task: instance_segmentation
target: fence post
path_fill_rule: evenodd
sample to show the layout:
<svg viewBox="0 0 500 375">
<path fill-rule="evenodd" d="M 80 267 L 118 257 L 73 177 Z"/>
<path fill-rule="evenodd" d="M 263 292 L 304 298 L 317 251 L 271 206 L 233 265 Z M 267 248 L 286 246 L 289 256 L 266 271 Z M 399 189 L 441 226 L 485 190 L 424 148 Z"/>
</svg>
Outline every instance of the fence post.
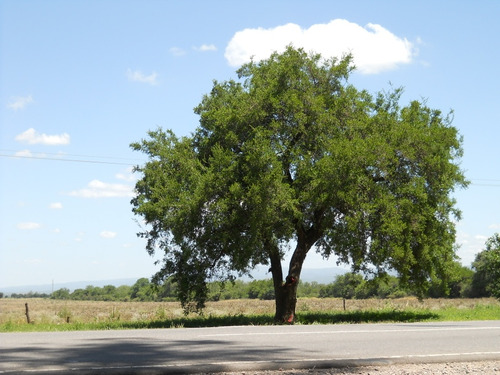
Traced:
<svg viewBox="0 0 500 375">
<path fill-rule="evenodd" d="M 28 325 L 29 324 L 31 323 L 29 313 L 29 308 L 28 303 L 25 303 L 25 312 L 27 320 Z"/>
</svg>

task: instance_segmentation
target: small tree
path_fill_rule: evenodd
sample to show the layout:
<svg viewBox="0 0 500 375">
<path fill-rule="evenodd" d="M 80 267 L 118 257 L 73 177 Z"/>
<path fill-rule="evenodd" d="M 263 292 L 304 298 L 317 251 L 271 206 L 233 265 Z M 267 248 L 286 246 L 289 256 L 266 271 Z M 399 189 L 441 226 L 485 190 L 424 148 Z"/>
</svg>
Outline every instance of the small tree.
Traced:
<svg viewBox="0 0 500 375">
<path fill-rule="evenodd" d="M 68 288 L 62 288 L 55 291 L 51 294 L 51 298 L 54 299 L 63 300 L 67 300 L 71 298 L 70 291 Z"/>
<path fill-rule="evenodd" d="M 252 299 L 271 300 L 275 299 L 275 294 L 273 286 L 273 280 L 252 280 L 248 286 L 248 298 Z"/>
<path fill-rule="evenodd" d="M 331 292 L 333 297 L 337 297 L 345 299 L 352 299 L 356 297 L 357 289 L 362 288 L 365 281 L 362 275 L 355 273 L 347 273 L 343 275 L 338 275 L 332 285 Z"/>
<path fill-rule="evenodd" d="M 139 278 L 136 282 L 131 288 L 131 294 L 130 296 L 131 300 L 144 301 L 154 301 L 156 297 L 156 294 L 154 290 L 154 285 L 150 283 L 150 281 L 146 278 Z"/>
<path fill-rule="evenodd" d="M 346 83 L 352 69 L 351 58 L 323 60 L 321 56 L 290 47 L 282 54 L 275 53 L 267 60 L 245 64 L 238 71 L 239 81 L 215 82 L 211 91 L 194 111 L 200 116 L 200 125 L 191 137 L 178 138 L 170 131 L 159 130 L 148 132 L 148 139 L 132 144 L 132 148 L 148 155 L 149 161 L 134 170 L 142 175 L 136 185 L 136 197 L 132 200 L 133 212 L 143 218 L 148 227 L 139 234 L 147 240 L 146 248 L 151 255 L 159 249 L 165 253 L 163 266 L 153 279 L 158 282 L 171 276 L 178 286 L 178 295 L 185 308 L 203 308 L 208 292 L 207 281 L 231 279 L 250 272 L 256 265 L 263 264 L 269 267 L 274 284 L 277 322 L 294 322 L 297 288 L 304 260 L 312 247 L 326 258 L 335 254 L 340 261 L 351 265 L 354 271 L 384 273 L 389 269 L 395 270 L 403 282 L 422 294 L 433 275 L 444 276 L 455 255 L 453 246 L 455 234 L 453 218 L 460 216 L 450 195 L 456 186 L 465 186 L 466 182 L 456 160 L 462 155 L 461 140 L 449 117 L 417 100 L 402 108 L 399 103 L 402 90 L 371 95 Z M 292 245 L 291 258 L 286 275 L 281 262 Z"/>
<path fill-rule="evenodd" d="M 470 268 L 463 266 L 460 262 L 456 261 L 450 264 L 450 271 L 447 279 L 437 279 L 432 280 L 431 285 L 428 292 L 428 296 L 432 298 L 440 298 L 445 297 L 454 298 L 467 297 L 471 296 L 471 288 L 474 272 Z"/>
<path fill-rule="evenodd" d="M 472 292 L 474 296 L 488 296 L 490 295 L 500 299 L 500 235 L 496 233 L 486 241 L 486 249 L 479 253 L 478 253 L 472 266 L 475 271 L 472 282 Z"/>
</svg>

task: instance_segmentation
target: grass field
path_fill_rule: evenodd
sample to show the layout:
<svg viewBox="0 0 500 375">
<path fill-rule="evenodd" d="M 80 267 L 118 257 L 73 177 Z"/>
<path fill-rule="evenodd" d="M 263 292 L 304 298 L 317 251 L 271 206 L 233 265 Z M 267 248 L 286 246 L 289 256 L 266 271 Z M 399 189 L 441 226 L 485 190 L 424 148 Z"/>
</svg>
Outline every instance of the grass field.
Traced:
<svg viewBox="0 0 500 375">
<path fill-rule="evenodd" d="M 119 302 L 69 301 L 45 299 L 9 299 L 0 299 L 0 332 L 21 331 L 37 331 L 154 328 L 217 326 L 230 325 L 256 325 L 273 324 L 274 301 L 248 300 L 231 300 L 208 303 L 202 316 L 194 314 L 186 316 L 178 303 L 172 302 Z M 415 298 L 354 300 L 347 300 L 345 312 L 342 299 L 303 298 L 298 300 L 297 309 L 297 324 L 357 323 L 370 322 L 393 322 L 483 320 L 493 320 L 500 319 L 500 301 L 491 298 L 483 299 L 428 299 L 420 301 Z M 25 303 L 28 303 L 31 324 L 27 323 Z"/>
</svg>

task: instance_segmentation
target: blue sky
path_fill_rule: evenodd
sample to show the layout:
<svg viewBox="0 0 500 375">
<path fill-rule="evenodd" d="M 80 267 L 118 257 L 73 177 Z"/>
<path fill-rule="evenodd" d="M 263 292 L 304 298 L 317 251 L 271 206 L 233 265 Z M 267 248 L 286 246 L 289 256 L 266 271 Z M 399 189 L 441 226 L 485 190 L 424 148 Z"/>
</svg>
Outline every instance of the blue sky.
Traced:
<svg viewBox="0 0 500 375">
<path fill-rule="evenodd" d="M 500 1 L 451 1 L 251 1 L 52 1 L 1 0 L 0 10 L 0 287 L 70 281 L 149 277 L 158 269 L 144 249 L 145 243 L 135 235 L 140 229 L 132 213 L 130 204 L 135 178 L 131 173 L 131 166 L 145 161 L 144 156 L 130 151 L 129 144 L 144 137 L 147 131 L 159 127 L 169 128 L 179 135 L 189 135 L 199 125 L 193 109 L 210 89 L 213 81 L 235 78 L 234 71 L 251 56 L 262 58 L 290 43 L 328 55 L 352 51 L 359 70 L 350 78 L 355 86 L 374 92 L 389 88 L 389 84 L 406 87 L 403 102 L 425 98 L 430 107 L 454 111 L 454 124 L 464 138 L 464 155 L 461 166 L 472 183 L 468 189 L 455 194 L 464 217 L 457 225 L 458 254 L 464 265 L 470 265 L 476 253 L 482 250 L 486 239 L 500 230 L 500 131 L 498 62 L 500 58 Z M 304 267 L 313 268 L 335 266 L 335 260 L 326 262 L 311 252 Z"/>
</svg>

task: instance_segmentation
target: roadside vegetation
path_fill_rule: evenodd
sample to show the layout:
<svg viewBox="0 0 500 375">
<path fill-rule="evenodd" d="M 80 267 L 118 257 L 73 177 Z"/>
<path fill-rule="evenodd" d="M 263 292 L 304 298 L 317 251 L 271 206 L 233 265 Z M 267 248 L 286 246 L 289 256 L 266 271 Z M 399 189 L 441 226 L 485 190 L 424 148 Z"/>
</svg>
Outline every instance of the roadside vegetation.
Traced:
<svg viewBox="0 0 500 375">
<path fill-rule="evenodd" d="M 60 331 L 83 330 L 210 327 L 238 325 L 272 325 L 274 321 L 274 301 L 253 299 L 225 300 L 208 302 L 203 315 L 193 313 L 186 315 L 179 302 L 135 302 L 59 300 L 35 298 L 27 300 L 23 299 L 3 298 L 0 302 L 0 332 L 37 331 Z M 418 300 L 415 296 L 395 299 L 353 299 L 345 301 L 341 298 L 299 298 L 297 305 L 297 319 L 295 324 L 335 324 L 358 323 L 407 322 L 478 320 L 494 320 L 500 318 L 500 302 L 493 298 L 465 299 L 430 299 Z M 26 322 L 25 303 L 29 304 L 30 324 Z"/>
</svg>

